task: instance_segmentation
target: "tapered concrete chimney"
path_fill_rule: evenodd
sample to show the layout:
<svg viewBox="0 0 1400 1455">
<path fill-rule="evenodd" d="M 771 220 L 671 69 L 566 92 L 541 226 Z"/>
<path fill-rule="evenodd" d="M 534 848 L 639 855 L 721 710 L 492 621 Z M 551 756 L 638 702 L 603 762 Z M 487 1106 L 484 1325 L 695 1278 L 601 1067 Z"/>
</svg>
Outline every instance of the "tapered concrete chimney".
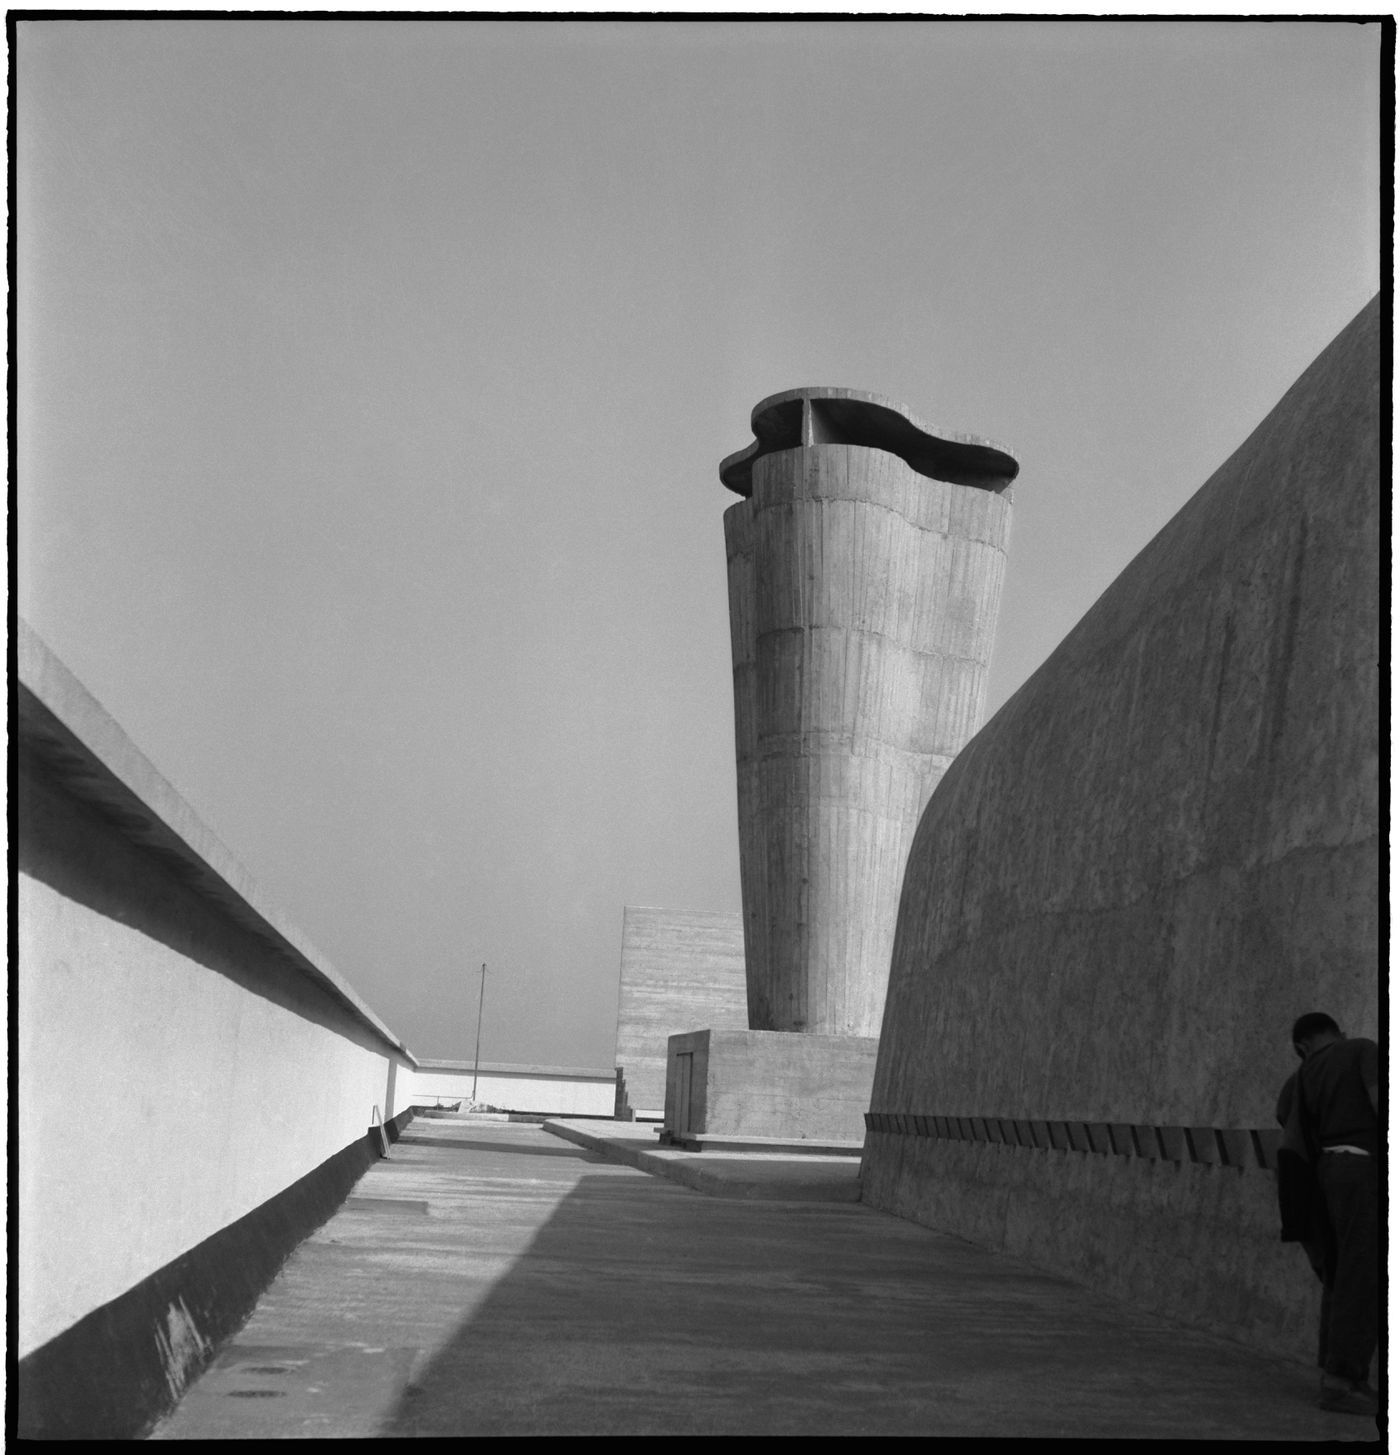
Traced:
<svg viewBox="0 0 1400 1455">
<path fill-rule="evenodd" d="M 850 389 L 802 388 L 767 397 L 752 410 L 753 444 L 721 463 L 721 480 L 744 498 L 725 513 L 734 672 L 741 870 L 750 1028 L 861 1037 L 879 1036 L 904 866 L 922 810 L 950 761 L 980 726 L 1003 577 L 1016 459 L 994 443 L 927 427 L 892 400 Z"/>
</svg>

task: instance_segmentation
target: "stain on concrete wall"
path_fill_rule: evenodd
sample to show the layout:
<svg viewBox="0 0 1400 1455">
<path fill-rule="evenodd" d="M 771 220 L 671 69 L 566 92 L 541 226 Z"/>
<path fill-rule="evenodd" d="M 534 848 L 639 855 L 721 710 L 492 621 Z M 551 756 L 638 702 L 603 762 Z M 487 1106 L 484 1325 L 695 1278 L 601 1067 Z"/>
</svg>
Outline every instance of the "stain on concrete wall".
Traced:
<svg viewBox="0 0 1400 1455">
<path fill-rule="evenodd" d="M 668 1036 L 705 1028 L 748 1029 L 748 1018 L 742 918 L 739 914 L 629 906 L 624 908 L 620 975 L 616 1061 L 622 1080 L 618 1090 L 618 1115 L 660 1116 L 665 1104 Z"/>
<path fill-rule="evenodd" d="M 171 1402 L 178 1402 L 192 1376 L 199 1372 L 209 1352 L 208 1344 L 190 1315 L 182 1297 L 172 1302 L 167 1310 L 164 1327 L 156 1329 L 155 1336 Z"/>
<path fill-rule="evenodd" d="M 889 1116 L 1038 1119 L 1233 1130 L 1271 1127 L 1274 1096 L 1291 1067 L 1287 1028 L 1300 1012 L 1325 1008 L 1354 1034 L 1377 1034 L 1380 504 L 1379 303 L 1374 301 L 1332 343 L 1249 438 L 1116 581 L 1045 664 L 953 762 L 922 818 L 905 875 L 872 1108 L 864 1194 L 873 1204 L 1017 1253 L 1158 1309 L 1277 1348 L 1308 1354 L 1314 1292 L 1299 1254 L 1278 1244 L 1271 1177 L 1265 1169 L 925 1136 L 890 1130 Z"/>
</svg>

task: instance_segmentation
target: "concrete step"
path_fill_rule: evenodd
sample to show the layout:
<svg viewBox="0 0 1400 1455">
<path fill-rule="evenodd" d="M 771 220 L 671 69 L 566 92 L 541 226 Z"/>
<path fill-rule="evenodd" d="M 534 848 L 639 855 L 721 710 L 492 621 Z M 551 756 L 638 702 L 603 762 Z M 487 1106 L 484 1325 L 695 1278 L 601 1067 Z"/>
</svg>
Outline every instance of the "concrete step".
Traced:
<svg viewBox="0 0 1400 1455">
<path fill-rule="evenodd" d="M 863 1150 L 863 1141 L 828 1139 L 789 1139 L 778 1137 L 742 1137 L 702 1134 L 678 1137 L 663 1128 L 657 1128 L 657 1146 L 699 1153 L 704 1151 L 761 1154 L 788 1153 L 803 1155 L 859 1158 Z"/>
<path fill-rule="evenodd" d="M 584 1122 L 573 1119 L 549 1119 L 543 1130 L 613 1160 L 713 1196 L 773 1201 L 853 1203 L 859 1201 L 859 1166 L 849 1155 L 825 1155 L 815 1152 L 748 1148 L 740 1153 L 722 1154 L 716 1149 L 701 1157 L 685 1149 L 656 1146 L 653 1129 L 622 1122 Z"/>
</svg>

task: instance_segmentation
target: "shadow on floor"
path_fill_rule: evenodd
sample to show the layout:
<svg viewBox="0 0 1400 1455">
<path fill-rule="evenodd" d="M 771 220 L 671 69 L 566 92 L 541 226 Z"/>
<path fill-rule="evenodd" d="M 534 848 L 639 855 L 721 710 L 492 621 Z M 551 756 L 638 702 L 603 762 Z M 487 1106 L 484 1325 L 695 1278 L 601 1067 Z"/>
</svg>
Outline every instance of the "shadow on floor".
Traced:
<svg viewBox="0 0 1400 1455">
<path fill-rule="evenodd" d="M 450 1138 L 417 1135 L 410 1131 L 400 1138 L 396 1146 L 405 1147 L 415 1146 L 503 1154 L 515 1153 L 535 1157 L 555 1157 L 600 1164 L 607 1160 L 601 1154 L 573 1146 L 542 1146 L 526 1145 L 512 1146 L 498 1142 L 481 1141 L 455 1137 Z"/>
<path fill-rule="evenodd" d="M 671 1183 L 609 1174 L 584 1174 L 480 1306 L 410 1383 L 378 1433 L 384 1436 L 749 1434 L 1276 1439 L 1368 1438 L 1363 1428 L 1339 1428 L 1312 1408 L 1307 1372 L 1171 1325 L 989 1252 L 857 1205 L 754 1202 L 698 1195 Z"/>
</svg>

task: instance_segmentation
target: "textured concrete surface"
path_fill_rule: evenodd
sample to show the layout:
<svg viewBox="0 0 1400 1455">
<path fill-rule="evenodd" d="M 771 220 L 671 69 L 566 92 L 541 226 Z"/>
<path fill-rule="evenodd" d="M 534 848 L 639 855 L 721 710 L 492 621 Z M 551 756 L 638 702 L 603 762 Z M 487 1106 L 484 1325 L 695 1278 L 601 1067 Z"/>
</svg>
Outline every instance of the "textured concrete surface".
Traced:
<svg viewBox="0 0 1400 1455">
<path fill-rule="evenodd" d="M 876 1060 L 877 1040 L 869 1038 L 745 1030 L 704 1030 L 670 1037 L 664 1126 L 678 1138 L 698 1135 L 863 1141 Z"/>
<path fill-rule="evenodd" d="M 296 1253 L 243 1331 L 155 1436 L 164 1439 L 518 1435 L 924 1435 L 1229 1439 L 1375 1439 L 1375 1422 L 1317 1411 L 1309 1370 L 1177 1328 L 952 1238 L 856 1205 L 706 1196 L 581 1150 L 534 1128 L 436 1123 L 412 1126 L 390 1160 L 370 1169 L 343 1210 Z"/>
<path fill-rule="evenodd" d="M 623 913 L 616 1052 L 616 1065 L 623 1079 L 618 1089 L 618 1114 L 659 1118 L 664 1108 L 668 1036 L 707 1027 L 744 1029 L 748 1024 L 742 917 L 733 913 L 626 906 Z"/>
<path fill-rule="evenodd" d="M 1286 1036 L 1294 1016 L 1321 1008 L 1354 1034 L 1376 1036 L 1378 1023 L 1381 425 L 1378 369 L 1382 314 L 1373 301 L 1312 365 L 1249 438 L 1128 567 L 1050 658 L 958 757 L 931 799 L 909 857 L 871 1113 L 1036 1118 L 1235 1129 L 1271 1126 L 1276 1092 L 1295 1064 Z M 943 1142 L 878 1133 L 868 1143 L 865 1194 L 878 1205 L 1014 1252 L 1184 1319 L 1304 1355 L 1313 1347 L 1317 1287 L 1296 1249 L 1278 1244 L 1272 1180 L 1266 1172 Z"/>
<path fill-rule="evenodd" d="M 748 497 L 725 512 L 734 678 L 740 848 L 750 1028 L 871 1037 L 879 1034 L 904 862 L 922 809 L 945 769 L 980 723 L 1009 533 L 1015 460 L 993 446 L 925 435 L 898 405 L 849 390 L 801 390 L 764 400 L 753 412 L 757 444 L 724 462 L 722 479 Z"/>
</svg>

